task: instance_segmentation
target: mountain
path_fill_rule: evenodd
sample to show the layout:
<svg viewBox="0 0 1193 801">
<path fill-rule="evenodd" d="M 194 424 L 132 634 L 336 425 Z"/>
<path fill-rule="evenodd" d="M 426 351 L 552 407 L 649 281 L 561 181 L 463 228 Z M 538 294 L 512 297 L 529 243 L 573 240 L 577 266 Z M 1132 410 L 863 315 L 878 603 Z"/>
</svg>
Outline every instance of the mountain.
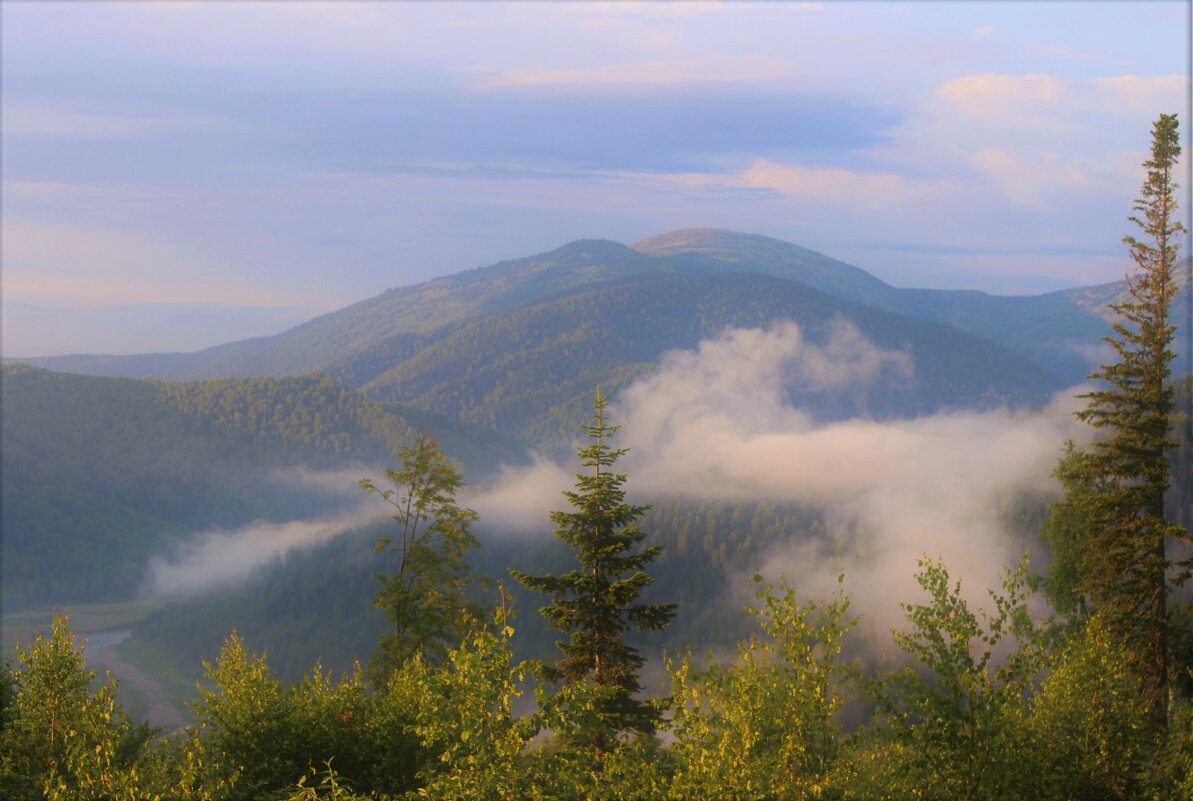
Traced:
<svg viewBox="0 0 1193 801">
<path fill-rule="evenodd" d="M 719 260 L 735 269 L 763 273 L 791 280 L 855 303 L 947 325 L 987 339 L 1036 362 L 1069 383 L 1081 382 L 1106 356 L 1099 344 L 1115 317 L 1108 304 L 1121 302 L 1128 297 L 1125 281 L 1058 291 L 1036 296 L 997 296 L 978 291 L 895 288 L 855 267 L 793 244 L 765 237 L 712 229 L 678 230 L 635 243 L 632 248 L 652 256 L 671 257 L 698 255 Z M 1174 304 L 1174 311 L 1189 307 L 1188 258 L 1176 270 L 1183 294 Z"/>
<path fill-rule="evenodd" d="M 433 408 L 475 422 L 521 433 L 538 442 L 566 442 L 584 414 L 593 387 L 599 384 L 614 392 L 651 370 L 662 353 L 673 348 L 690 348 L 730 327 L 759 327 L 790 319 L 799 324 L 810 342 L 823 345 L 840 321 L 847 321 L 879 348 L 907 352 L 915 366 L 913 379 L 891 376 L 867 386 L 851 386 L 831 392 L 795 385 L 789 387 L 789 399 L 824 420 L 862 415 L 878 418 L 919 415 L 946 408 L 987 408 L 999 405 L 1023 406 L 1039 403 L 1062 384 L 1040 367 L 993 344 L 946 327 L 848 303 L 792 282 L 754 273 L 735 275 L 650 275 L 569 294 L 524 307 L 485 315 L 453 328 L 450 333 L 362 385 L 359 390 L 370 399 Z"/>
<path fill-rule="evenodd" d="M 732 272 L 759 273 L 796 282 L 833 296 L 867 306 L 886 308 L 892 293 L 898 291 L 861 269 L 800 246 L 763 236 L 716 229 L 681 229 L 645 239 L 630 246 L 636 251 L 660 258 L 702 257 L 719 263 Z"/>
<path fill-rule="evenodd" d="M 711 229 L 673 231 L 627 246 L 604 240 L 580 240 L 544 254 L 507 261 L 407 287 L 398 288 L 309 321 L 277 335 L 239 341 L 191 353 L 163 353 L 132 356 L 65 356 L 30 360 L 49 369 L 90 374 L 177 379 L 299 374 L 326 370 L 353 387 L 367 387 L 394 370 L 483 319 L 621 285 L 653 279 L 655 291 L 669 292 L 669 286 L 721 276 L 765 276 L 858 306 L 946 326 L 988 340 L 1039 365 L 1068 385 L 1081 381 L 1103 357 L 1099 339 L 1109 331 L 1110 314 L 1104 304 L 1124 297 L 1125 282 L 1060 291 L 1037 296 L 997 296 L 975 291 L 894 288 L 862 270 L 806 248 L 766 237 Z M 660 347 L 683 345 L 691 340 L 662 338 L 649 344 L 648 360 L 658 357 Z M 530 331 L 520 337 L 521 346 L 532 349 L 540 346 Z M 748 307 L 735 317 L 757 321 L 768 315 L 750 314 Z M 636 321 L 604 319 L 601 325 L 633 325 Z M 577 319 L 577 329 L 596 322 Z"/>
<path fill-rule="evenodd" d="M 277 335 L 235 342 L 193 353 L 42 358 L 30 361 L 50 369 L 92 374 L 179 379 L 301 374 L 319 370 L 374 401 L 401 403 L 556 444 L 569 436 L 586 396 L 597 383 L 615 391 L 642 374 L 668 349 L 689 348 L 731 326 L 766 326 L 787 318 L 799 324 L 812 342 L 823 342 L 835 322 L 845 319 L 880 348 L 907 351 L 915 361 L 916 379 L 899 387 L 876 389 L 868 397 L 794 398 L 817 406 L 821 416 L 869 415 L 883 417 L 918 414 L 937 409 L 1035 404 L 1066 383 L 1019 349 L 999 344 L 1032 329 L 1031 314 L 1054 327 L 1063 315 L 1012 299 L 967 293 L 897 290 L 859 269 L 798 246 L 763 237 L 703 229 L 673 232 L 628 246 L 606 240 L 580 240 L 544 254 L 504 262 L 388 292 L 315 319 Z M 1093 348 L 1106 322 L 1080 308 L 1068 317 L 1089 321 L 1081 341 Z M 1002 307 L 973 311 L 991 303 L 1014 304 L 1017 316 L 999 329 Z"/>
</svg>

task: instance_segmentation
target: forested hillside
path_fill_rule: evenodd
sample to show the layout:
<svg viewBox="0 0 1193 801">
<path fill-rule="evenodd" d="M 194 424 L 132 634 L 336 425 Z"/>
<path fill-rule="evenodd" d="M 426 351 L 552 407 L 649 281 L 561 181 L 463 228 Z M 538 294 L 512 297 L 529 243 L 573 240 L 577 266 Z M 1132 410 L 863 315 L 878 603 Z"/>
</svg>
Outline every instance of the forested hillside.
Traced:
<svg viewBox="0 0 1193 801">
<path fill-rule="evenodd" d="M 415 409 L 385 409 L 323 376 L 241 379 L 175 383 L 70 375 L 18 364 L 3 366 L 3 424 L 0 428 L 3 464 L 4 600 L 8 609 L 36 603 L 122 599 L 137 593 L 148 557 L 200 530 L 241 526 L 257 520 L 280 522 L 309 518 L 341 508 L 354 491 L 348 478 L 337 487 L 292 480 L 278 470 L 298 466 L 306 472 L 391 464 L 396 449 L 418 429 L 439 437 L 448 453 L 471 464 L 473 477 L 484 477 L 502 464 L 517 464 L 527 459 L 525 446 L 510 435 L 472 430 L 443 416 Z"/>
<path fill-rule="evenodd" d="M 911 375 L 884 374 L 866 387 L 851 386 L 827 392 L 818 387 L 791 385 L 791 401 L 828 420 L 860 415 L 878 418 L 910 417 L 942 409 L 1038 406 L 1062 383 L 1035 364 L 985 341 L 942 326 L 920 322 L 844 302 L 799 285 L 762 275 L 651 276 L 577 293 L 509 311 L 490 314 L 463 325 L 360 387 L 369 399 L 401 402 L 459 415 L 462 419 L 525 434 L 538 442 L 567 442 L 594 386 L 601 385 L 615 392 L 652 368 L 665 350 L 690 348 L 730 327 L 766 327 L 787 319 L 799 324 L 809 342 L 823 345 L 839 322 L 848 322 L 877 349 L 905 352 L 911 359 Z M 331 376 L 348 378 L 332 368 Z"/>
<path fill-rule="evenodd" d="M 137 591 L 146 559 L 169 541 L 209 527 L 232 527 L 260 519 L 291 520 L 313 515 L 336 503 L 334 495 L 273 480 L 270 470 L 298 464 L 317 470 L 353 461 L 383 462 L 409 430 L 405 423 L 328 379 L 313 377 L 171 384 L 62 374 L 20 365 L 3 367 L 4 591 L 6 609 L 31 603 L 127 598 Z"/>
<path fill-rule="evenodd" d="M 202 659 L 211 660 L 226 635 L 227 621 L 233 619 L 248 644 L 271 655 L 271 662 L 281 676 L 295 681 L 315 660 L 334 670 L 347 670 L 355 659 L 365 660 L 374 648 L 384 620 L 369 602 L 377 588 L 372 576 L 386 568 L 382 559 L 372 553 L 371 542 L 384 533 L 385 527 L 348 534 L 312 549 L 292 552 L 268 567 L 235 591 L 166 606 L 137 626 L 137 636 L 179 657 L 194 672 Z M 738 600 L 725 594 L 728 576 L 752 574 L 773 546 L 798 542 L 822 542 L 830 551 L 843 549 L 818 513 L 792 505 L 772 502 L 657 498 L 641 522 L 650 543 L 664 546 L 654 571 L 657 580 L 650 597 L 677 600 L 686 612 L 661 638 L 662 647 L 689 647 L 697 652 L 731 645 L 749 621 Z M 496 580 L 506 579 L 506 568 L 515 563 L 535 572 L 557 570 L 566 563 L 567 553 L 554 542 L 508 532 L 483 519 L 477 524 L 482 547 L 469 558 L 475 570 Z M 1193 376 L 1187 376 L 1177 384 L 1175 438 L 1179 446 L 1171 453 L 1172 483 L 1165 502 L 1170 518 L 1187 527 L 1193 522 L 1193 471 L 1188 409 L 1193 408 Z M 1046 506 L 1041 501 L 1009 506 L 1007 526 L 1020 534 L 1022 548 L 1035 549 Z M 550 633 L 538 615 L 523 615 L 517 644 L 521 657 L 549 656 Z M 534 598 L 514 586 L 516 607 L 534 607 Z"/>
</svg>

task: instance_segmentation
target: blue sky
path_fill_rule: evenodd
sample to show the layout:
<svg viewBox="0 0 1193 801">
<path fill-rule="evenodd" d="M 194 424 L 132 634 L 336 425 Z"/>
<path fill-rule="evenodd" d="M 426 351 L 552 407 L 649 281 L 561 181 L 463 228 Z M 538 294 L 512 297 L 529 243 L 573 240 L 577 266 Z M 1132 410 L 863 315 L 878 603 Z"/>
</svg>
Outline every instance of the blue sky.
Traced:
<svg viewBox="0 0 1193 801">
<path fill-rule="evenodd" d="M 708 226 L 770 235 L 828 253 L 900 286 L 964 287 L 1018 293 L 1115 280 L 1130 266 L 1120 242 L 1141 177 L 1151 122 L 1160 112 L 1178 112 L 1188 124 L 1186 2 L 599 3 L 4 2 L 1 14 L 4 355 L 31 355 L 78 350 L 184 349 L 271 330 L 404 284 L 549 249 L 580 237 L 630 242 L 674 228 Z M 165 323 L 110 329 L 114 307 L 144 304 L 237 305 L 219 331 L 185 336 Z"/>
</svg>

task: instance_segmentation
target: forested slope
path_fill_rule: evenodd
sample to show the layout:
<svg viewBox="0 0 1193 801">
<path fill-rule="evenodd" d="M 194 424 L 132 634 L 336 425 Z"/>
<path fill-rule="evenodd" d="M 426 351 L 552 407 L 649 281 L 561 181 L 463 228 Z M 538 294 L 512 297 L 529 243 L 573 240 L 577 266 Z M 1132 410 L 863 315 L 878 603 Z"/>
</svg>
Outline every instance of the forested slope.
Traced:
<svg viewBox="0 0 1193 801">
<path fill-rule="evenodd" d="M 332 501 L 326 494 L 271 479 L 272 469 L 295 465 L 318 469 L 364 460 L 383 463 L 410 429 L 403 421 L 322 376 L 174 384 L 60 374 L 20 365 L 3 367 L 2 455 L 4 490 L 2 521 L 4 541 L 3 583 L 6 608 L 34 602 L 125 598 L 135 592 L 147 557 L 166 541 L 206 527 L 241 525 L 260 518 L 287 520 L 316 514 Z"/>
<path fill-rule="evenodd" d="M 1061 382 L 1035 364 L 985 341 L 945 327 L 865 308 L 777 278 L 755 275 L 653 276 L 571 294 L 523 308 L 486 315 L 456 329 L 361 387 L 369 399 L 406 403 L 460 416 L 464 420 L 518 432 L 544 443 L 570 437 L 593 387 L 601 384 L 613 393 L 650 369 L 667 349 L 691 348 L 731 327 L 766 327 L 787 319 L 800 325 L 808 341 L 822 346 L 840 321 L 850 322 L 877 349 L 906 352 L 912 363 L 911 375 L 885 374 L 868 386 L 839 388 L 829 393 L 810 386 L 791 386 L 791 400 L 826 418 L 912 416 L 942 409 L 1036 406 L 1061 387 Z"/>
</svg>

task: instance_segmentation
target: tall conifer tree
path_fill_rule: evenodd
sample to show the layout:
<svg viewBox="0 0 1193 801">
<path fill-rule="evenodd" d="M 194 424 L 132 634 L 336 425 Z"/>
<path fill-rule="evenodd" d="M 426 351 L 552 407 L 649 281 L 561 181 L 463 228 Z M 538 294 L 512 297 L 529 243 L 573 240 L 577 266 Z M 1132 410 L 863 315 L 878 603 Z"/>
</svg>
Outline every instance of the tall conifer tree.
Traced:
<svg viewBox="0 0 1193 801">
<path fill-rule="evenodd" d="M 628 449 L 613 449 L 608 442 L 620 426 L 609 425 L 606 415 L 608 401 L 598 387 L 594 400 L 593 423 L 584 427 L 590 442 L 576 450 L 582 465 L 592 472 L 578 474 L 574 491 L 564 492 L 573 510 L 550 512 L 556 535 L 575 549 L 579 567 L 562 575 L 531 576 L 516 570 L 510 572 L 526 587 L 554 599 L 541 611 L 554 628 L 570 635 L 568 640 L 557 644 L 563 655 L 550 674 L 568 686 L 590 682 L 598 689 L 596 716 L 602 730 L 583 733 L 586 740 L 599 752 L 607 749 L 614 737 L 621 732 L 653 732 L 658 718 L 653 706 L 633 696 L 640 690 L 639 673 L 645 659 L 623 639 L 627 628 L 658 630 L 668 626 L 677 606 L 638 603 L 639 593 L 654 581 L 643 568 L 661 553 L 661 545 L 638 549 L 646 536 L 635 523 L 650 507 L 626 503 L 623 487 L 627 476 L 613 472 L 613 465 Z"/>
<path fill-rule="evenodd" d="M 1177 216 L 1175 170 L 1180 151 L 1177 115 L 1163 115 L 1154 123 L 1151 158 L 1143 164 L 1148 172 L 1131 220 L 1140 228 L 1140 236 L 1123 237 L 1139 270 L 1128 277 L 1129 299 L 1112 307 L 1120 317 L 1107 339 L 1118 358 L 1090 375 L 1102 387 L 1083 396 L 1089 403 L 1077 416 L 1104 432 L 1079 462 L 1078 471 L 1087 489 L 1088 541 L 1082 550 L 1081 589 L 1095 610 L 1104 616 L 1121 634 L 1134 658 L 1142 681 L 1144 698 L 1157 730 L 1166 723 L 1168 700 L 1168 649 L 1169 538 L 1189 539 L 1186 531 L 1164 518 L 1164 496 L 1171 480 L 1166 451 L 1171 448 L 1170 429 L 1173 410 L 1173 390 L 1169 380 L 1174 353 L 1170 349 L 1175 330 L 1169 311 L 1177 292 L 1174 270 L 1184 228 Z"/>
</svg>

